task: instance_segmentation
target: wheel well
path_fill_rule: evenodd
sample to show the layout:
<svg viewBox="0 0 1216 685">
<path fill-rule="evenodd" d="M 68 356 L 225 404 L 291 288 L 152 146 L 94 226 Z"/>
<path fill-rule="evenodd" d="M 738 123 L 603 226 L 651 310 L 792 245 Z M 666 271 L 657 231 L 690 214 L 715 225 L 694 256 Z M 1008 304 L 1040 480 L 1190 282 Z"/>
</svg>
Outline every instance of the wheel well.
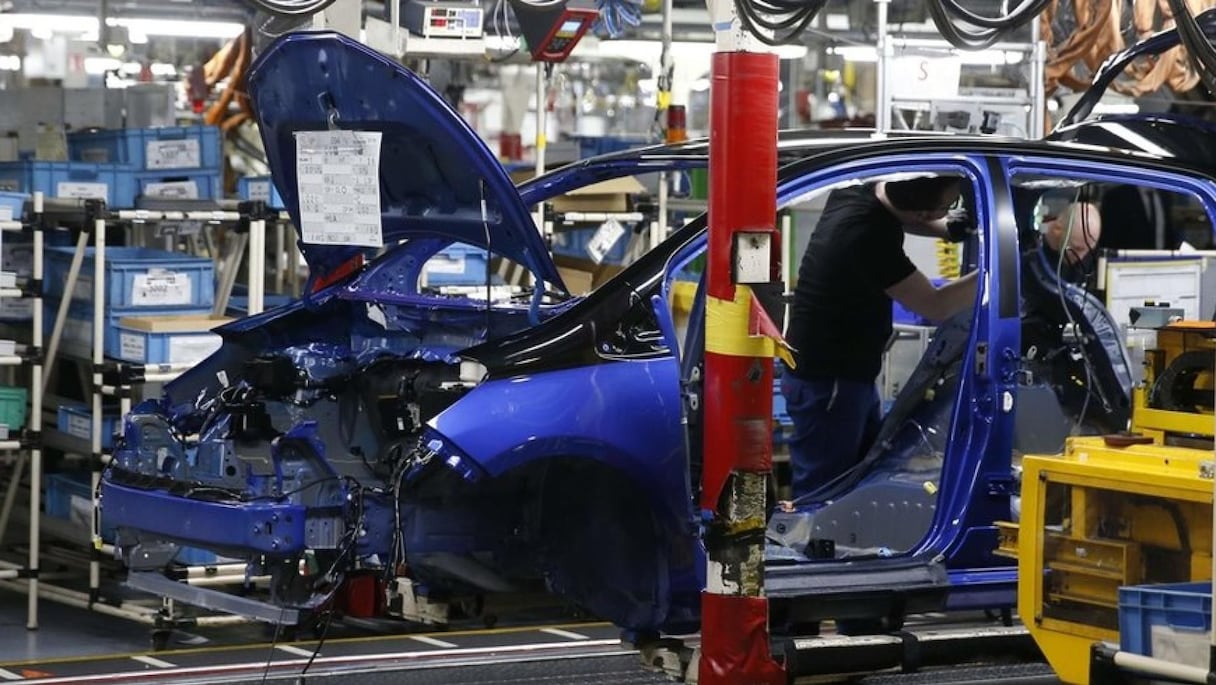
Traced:
<svg viewBox="0 0 1216 685">
<path fill-rule="evenodd" d="M 551 588 L 603 618 L 628 627 L 655 625 L 662 620 L 667 604 L 670 537 L 639 483 L 615 467 L 590 459 L 556 458 L 528 466 L 537 483 L 535 508 L 530 512 L 539 545 L 541 567 Z"/>
</svg>

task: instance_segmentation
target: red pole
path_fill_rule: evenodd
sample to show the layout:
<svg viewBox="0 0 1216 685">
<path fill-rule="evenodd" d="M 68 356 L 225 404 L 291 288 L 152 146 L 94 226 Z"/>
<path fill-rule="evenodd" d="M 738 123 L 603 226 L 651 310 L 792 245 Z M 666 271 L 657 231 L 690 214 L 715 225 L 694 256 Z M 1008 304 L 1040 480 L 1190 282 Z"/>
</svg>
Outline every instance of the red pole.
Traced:
<svg viewBox="0 0 1216 685">
<path fill-rule="evenodd" d="M 709 514 L 705 537 L 708 559 L 707 587 L 702 596 L 702 641 L 698 680 L 707 685 L 785 684 L 784 669 L 771 658 L 763 570 L 766 481 L 771 470 L 772 436 L 773 347 L 768 339 L 756 336 L 757 304 L 748 284 L 780 280 L 780 240 L 775 227 L 776 204 L 778 59 L 775 54 L 737 51 L 714 53 L 712 76 L 709 157 L 709 226 L 705 372 L 705 445 L 701 508 Z"/>
</svg>

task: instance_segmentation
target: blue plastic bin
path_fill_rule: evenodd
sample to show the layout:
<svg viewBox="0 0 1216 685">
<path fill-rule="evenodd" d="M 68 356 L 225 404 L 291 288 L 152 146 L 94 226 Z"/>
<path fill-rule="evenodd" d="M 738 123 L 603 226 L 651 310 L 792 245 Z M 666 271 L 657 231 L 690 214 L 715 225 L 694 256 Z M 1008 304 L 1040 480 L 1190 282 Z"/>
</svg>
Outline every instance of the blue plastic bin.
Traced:
<svg viewBox="0 0 1216 685">
<path fill-rule="evenodd" d="M 588 136 L 579 138 L 580 157 L 584 158 L 617 152 L 654 144 L 647 140 L 634 138 L 624 138 L 609 136 Z"/>
<path fill-rule="evenodd" d="M 115 247 L 107 249 L 105 255 L 107 308 L 116 314 L 118 309 L 128 308 L 149 311 L 211 307 L 214 302 L 214 266 L 211 260 L 152 248 Z M 75 249 L 68 247 L 56 247 L 46 250 L 46 277 L 44 281 L 44 295 L 61 298 Z M 95 249 L 90 247 L 86 251 L 72 299 L 78 301 L 91 301 L 93 296 L 93 256 Z"/>
<path fill-rule="evenodd" d="M 248 316 L 248 296 L 231 295 L 226 312 L 228 316 L 239 317 L 243 317 Z M 263 312 L 292 303 L 293 298 L 289 295 L 271 294 L 264 295 Z"/>
<path fill-rule="evenodd" d="M 86 162 L 130 164 L 140 171 L 148 170 L 167 171 L 187 169 L 219 169 L 222 165 L 219 129 L 213 126 L 189 126 L 114 130 L 94 129 L 72 133 L 67 136 L 69 159 Z"/>
<path fill-rule="evenodd" d="M 19 221 L 24 218 L 25 203 L 30 197 L 29 193 L 19 192 L 0 191 L 0 220 L 10 220 Z"/>
<path fill-rule="evenodd" d="M 555 232 L 553 247 L 553 254 L 582 259 L 590 259 L 591 255 L 587 251 L 587 247 L 598 229 L 597 227 L 561 230 Z M 617 241 L 604 257 L 602 263 L 610 265 L 620 265 L 624 262 L 631 234 L 628 230 Z"/>
<path fill-rule="evenodd" d="M 223 339 L 209 328 L 202 330 L 162 331 L 151 331 L 130 326 L 122 317 L 115 317 L 114 328 L 116 341 L 106 340 L 106 354 L 124 361 L 147 364 L 192 364 L 202 361 L 219 349 Z M 216 320 L 210 326 L 218 326 L 226 321 Z M 200 318 L 209 312 L 193 315 Z"/>
<path fill-rule="evenodd" d="M 121 328 L 119 323 L 122 318 L 130 316 L 146 316 L 181 315 L 198 316 L 210 314 L 210 307 L 155 311 L 123 309 L 111 310 L 106 320 L 103 349 L 105 356 L 135 363 L 169 363 L 175 346 L 179 349 L 196 349 L 209 346 L 219 337 L 210 338 L 211 343 L 197 340 L 200 334 L 179 334 L 193 339 L 174 341 L 175 334 L 137 332 L 144 335 L 137 341 L 131 339 L 131 332 Z M 86 358 L 92 355 L 93 325 L 93 308 L 89 302 L 71 301 L 65 322 L 60 346 L 64 353 Z M 44 299 L 44 332 L 50 336 L 59 304 L 58 298 Z"/>
<path fill-rule="evenodd" d="M 40 190 L 46 197 L 90 197 L 104 200 L 111 208 L 130 208 L 134 206 L 137 191 L 134 169 L 128 165 L 26 160 L 15 162 L 0 162 L 0 190 L 11 192 L 32 193 Z"/>
<path fill-rule="evenodd" d="M 47 515 L 54 518 L 66 520 L 72 519 L 72 500 L 78 499 L 88 503 L 92 502 L 91 475 L 87 473 L 74 473 L 47 474 L 46 481 L 45 511 Z M 104 542 L 113 543 L 115 536 L 115 528 L 107 525 L 103 508 L 102 512 L 101 533 Z"/>
<path fill-rule="evenodd" d="M 66 404 L 59 407 L 57 414 L 57 428 L 60 432 L 82 440 L 90 441 L 92 437 L 92 409 L 81 404 Z M 104 449 L 112 448 L 116 424 L 118 420 L 117 415 L 107 415 L 103 413 L 101 443 Z"/>
<path fill-rule="evenodd" d="M 174 560 L 179 563 L 188 566 L 209 566 L 226 563 L 231 563 L 239 560 L 219 556 L 214 552 L 204 549 L 181 546 Z"/>
<path fill-rule="evenodd" d="M 286 209 L 283 200 L 270 176 L 262 176 L 258 177 L 245 177 L 238 180 L 238 193 L 241 200 L 260 200 L 266 202 L 270 208 L 279 210 Z"/>
<path fill-rule="evenodd" d="M 136 172 L 138 184 L 138 196 L 143 197 L 153 197 L 167 199 L 195 199 L 208 200 L 221 198 L 223 194 L 221 173 L 217 170 L 203 170 L 188 173 L 155 171 Z"/>
<path fill-rule="evenodd" d="M 1188 663 L 1187 655 L 1200 662 L 1188 664 L 1206 668 L 1212 615 L 1211 582 L 1183 583 L 1131 586 L 1119 588 L 1119 610 L 1120 648 L 1125 651 L 1146 656 L 1166 657 L 1179 663 Z M 1169 649 L 1171 654 L 1154 654 L 1154 642 Z"/>
<path fill-rule="evenodd" d="M 488 250 L 458 243 L 449 246 L 437 253 L 429 259 L 424 267 L 427 285 L 432 287 L 482 285 L 486 283 L 489 254 Z M 501 284 L 503 280 L 495 273 L 490 273 L 490 283 Z"/>
</svg>

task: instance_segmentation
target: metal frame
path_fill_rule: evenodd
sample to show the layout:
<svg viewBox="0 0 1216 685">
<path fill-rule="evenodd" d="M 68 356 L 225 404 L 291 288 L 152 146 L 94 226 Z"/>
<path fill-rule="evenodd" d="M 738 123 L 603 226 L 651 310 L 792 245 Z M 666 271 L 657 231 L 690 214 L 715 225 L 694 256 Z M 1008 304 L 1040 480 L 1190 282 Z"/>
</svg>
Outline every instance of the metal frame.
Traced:
<svg viewBox="0 0 1216 685">
<path fill-rule="evenodd" d="M 173 380 L 194 365 L 114 363 L 104 356 L 105 306 L 94 306 L 91 360 L 92 394 L 91 484 L 93 514 L 87 593 L 49 584 L 39 585 L 40 523 L 42 470 L 41 432 L 43 399 L 62 335 L 71 298 L 78 279 L 90 231 L 81 232 L 48 345 L 43 356 L 42 266 L 44 210 L 83 215 L 94 240 L 93 302 L 105 303 L 105 270 L 106 228 L 112 222 L 153 223 L 164 221 L 237 222 L 248 221 L 248 233 L 241 236 L 240 248 L 223 260 L 221 297 L 216 302 L 223 312 L 240 266 L 240 254 L 248 251 L 249 315 L 260 314 L 264 310 L 265 278 L 266 215 L 259 203 L 220 203 L 220 209 L 142 209 L 109 211 L 98 201 L 45 201 L 41 193 L 35 193 L 33 202 L 34 250 L 33 295 L 35 299 L 31 350 L 26 355 L 34 359 L 30 416 L 28 424 L 31 468 L 31 494 L 29 504 L 30 548 L 27 568 L 0 561 L 0 588 L 22 591 L 29 595 L 27 628 L 36 630 L 39 597 L 161 627 L 174 624 L 173 599 L 162 593 L 162 608 L 156 609 L 128 602 L 115 605 L 99 602 L 101 554 L 113 553 L 113 546 L 101 543 L 100 514 L 96 497 L 102 470 L 110 458 L 102 447 L 103 396 L 118 396 L 122 416 L 130 411 L 134 376 L 142 383 L 165 383 Z M 246 583 L 243 565 L 239 574 L 225 565 L 222 573 L 195 574 L 188 568 L 184 586 Z M 26 462 L 24 458 L 18 460 L 0 512 L 0 531 L 6 529 Z M 246 621 L 240 615 L 190 618 L 195 625 L 223 625 Z M 22 440 L 0 441 L 0 449 L 21 449 Z M 22 222 L 0 222 L 0 230 L 21 230 Z M 24 363 L 25 358 L 0 358 L 0 365 Z M 118 384 L 105 382 L 109 371 L 118 371 Z"/>
</svg>

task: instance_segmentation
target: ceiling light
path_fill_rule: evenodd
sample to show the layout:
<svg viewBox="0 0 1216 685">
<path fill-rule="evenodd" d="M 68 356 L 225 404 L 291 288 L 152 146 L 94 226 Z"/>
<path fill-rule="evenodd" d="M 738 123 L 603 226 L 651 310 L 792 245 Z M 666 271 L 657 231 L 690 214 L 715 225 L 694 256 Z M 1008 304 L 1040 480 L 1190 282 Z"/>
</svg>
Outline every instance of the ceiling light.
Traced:
<svg viewBox="0 0 1216 685">
<path fill-rule="evenodd" d="M 147 36 L 161 36 L 215 39 L 230 39 L 240 35 L 245 28 L 242 24 L 231 22 L 173 20 L 142 18 L 111 18 L 106 21 L 107 26 L 127 28 L 133 43 L 146 42 Z M 79 34 L 99 32 L 97 18 L 86 16 L 14 13 L 0 14 L 0 27 L 30 30 L 37 37 L 49 36 L 54 33 Z"/>
</svg>

